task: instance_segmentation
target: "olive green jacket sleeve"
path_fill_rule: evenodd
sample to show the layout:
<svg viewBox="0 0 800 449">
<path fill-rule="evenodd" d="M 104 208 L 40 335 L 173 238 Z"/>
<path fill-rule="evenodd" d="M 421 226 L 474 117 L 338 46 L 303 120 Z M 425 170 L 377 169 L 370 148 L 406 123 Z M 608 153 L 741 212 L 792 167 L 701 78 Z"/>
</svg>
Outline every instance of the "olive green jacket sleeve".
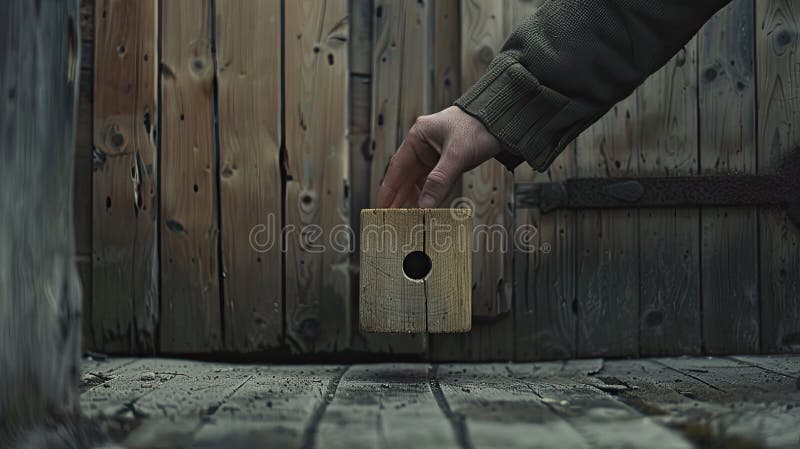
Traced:
<svg viewBox="0 0 800 449">
<path fill-rule="evenodd" d="M 538 170 L 545 171 L 563 148 L 619 101 L 625 98 L 652 73 L 663 65 L 694 35 L 704 22 L 730 0 L 549 0 L 534 14 L 517 27 L 488 68 L 487 73 L 456 102 L 459 107 L 482 122 L 504 145 L 507 150 L 496 158 L 510 169 L 525 161 Z"/>
</svg>

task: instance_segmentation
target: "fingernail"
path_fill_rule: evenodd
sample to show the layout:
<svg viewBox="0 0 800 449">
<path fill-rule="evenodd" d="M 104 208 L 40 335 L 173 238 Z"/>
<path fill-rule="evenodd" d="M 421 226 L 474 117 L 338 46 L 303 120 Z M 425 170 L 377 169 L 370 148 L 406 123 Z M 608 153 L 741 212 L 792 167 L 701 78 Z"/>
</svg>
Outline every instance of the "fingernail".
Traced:
<svg viewBox="0 0 800 449">
<path fill-rule="evenodd" d="M 436 204 L 434 197 L 428 194 L 426 194 L 420 199 L 419 203 L 419 207 L 422 208 L 431 208 L 435 206 Z"/>
</svg>

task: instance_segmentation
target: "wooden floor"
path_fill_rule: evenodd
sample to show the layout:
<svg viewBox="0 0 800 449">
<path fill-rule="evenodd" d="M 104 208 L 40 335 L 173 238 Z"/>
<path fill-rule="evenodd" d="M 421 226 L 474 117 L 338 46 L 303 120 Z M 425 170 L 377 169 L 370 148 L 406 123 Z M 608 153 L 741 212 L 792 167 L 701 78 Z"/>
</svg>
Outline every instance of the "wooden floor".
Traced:
<svg viewBox="0 0 800 449">
<path fill-rule="evenodd" d="M 235 365 L 168 359 L 125 359 L 85 360 L 81 400 L 85 414 L 99 419 L 121 445 L 130 448 L 174 447 L 243 448 L 617 448 L 633 447 L 662 448 L 800 448 L 800 355 L 649 359 L 615 361 L 598 359 L 528 364 L 467 364 L 291 365 Z"/>
</svg>

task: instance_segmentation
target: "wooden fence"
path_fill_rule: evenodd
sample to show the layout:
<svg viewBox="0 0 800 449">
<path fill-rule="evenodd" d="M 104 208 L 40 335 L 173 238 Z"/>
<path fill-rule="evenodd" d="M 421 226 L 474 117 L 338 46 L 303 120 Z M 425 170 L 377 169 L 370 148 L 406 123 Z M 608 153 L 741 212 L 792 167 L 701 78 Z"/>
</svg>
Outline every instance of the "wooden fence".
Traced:
<svg viewBox="0 0 800 449">
<path fill-rule="evenodd" d="M 513 230 L 518 225 L 534 225 L 536 252 L 486 251 L 473 255 L 473 331 L 467 335 L 368 335 L 357 330 L 358 252 L 332 251 L 335 242 L 319 241 L 326 251 L 313 250 L 317 232 L 358 225 L 359 211 L 373 203 L 388 161 L 416 117 L 450 106 L 462 90 L 478 79 L 514 26 L 541 6 L 542 0 L 140 0 L 84 0 L 84 53 L 95 57 L 83 61 L 76 189 L 79 265 L 84 278 L 84 331 L 89 349 L 114 353 L 244 353 L 263 358 L 335 353 L 378 353 L 444 360 L 528 360 L 577 357 L 788 351 L 800 349 L 800 232 L 781 210 L 747 208 L 564 211 L 548 214 L 514 207 L 514 183 L 573 178 L 724 173 L 770 173 L 779 157 L 800 144 L 800 80 L 797 59 L 800 1 L 737 0 L 720 12 L 662 69 L 578 138 L 543 175 L 522 166 L 512 176 L 494 161 L 464 175 L 453 197 L 465 196 L 473 204 L 476 228 Z M 283 239 L 268 239 L 283 228 Z"/>
</svg>

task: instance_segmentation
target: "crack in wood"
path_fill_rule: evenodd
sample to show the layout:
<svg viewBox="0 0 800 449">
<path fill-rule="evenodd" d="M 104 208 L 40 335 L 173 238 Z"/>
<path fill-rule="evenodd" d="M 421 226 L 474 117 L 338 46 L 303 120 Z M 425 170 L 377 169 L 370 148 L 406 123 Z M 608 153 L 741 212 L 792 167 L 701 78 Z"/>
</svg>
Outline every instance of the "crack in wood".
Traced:
<svg viewBox="0 0 800 449">
<path fill-rule="evenodd" d="M 313 449 L 317 447 L 317 431 L 320 424 L 329 404 L 334 400 L 339 384 L 344 376 L 350 368 L 350 365 L 345 365 L 340 371 L 338 375 L 333 377 L 329 382 L 322 400 L 315 409 L 303 431 L 303 435 L 301 449 Z"/>
<path fill-rule="evenodd" d="M 429 386 L 438 406 L 450 423 L 456 440 L 461 449 L 473 449 L 473 445 L 470 439 L 467 431 L 466 418 L 463 414 L 459 413 L 453 411 L 443 393 L 438 380 L 438 365 L 429 366 L 428 373 L 428 380 Z"/>
</svg>

